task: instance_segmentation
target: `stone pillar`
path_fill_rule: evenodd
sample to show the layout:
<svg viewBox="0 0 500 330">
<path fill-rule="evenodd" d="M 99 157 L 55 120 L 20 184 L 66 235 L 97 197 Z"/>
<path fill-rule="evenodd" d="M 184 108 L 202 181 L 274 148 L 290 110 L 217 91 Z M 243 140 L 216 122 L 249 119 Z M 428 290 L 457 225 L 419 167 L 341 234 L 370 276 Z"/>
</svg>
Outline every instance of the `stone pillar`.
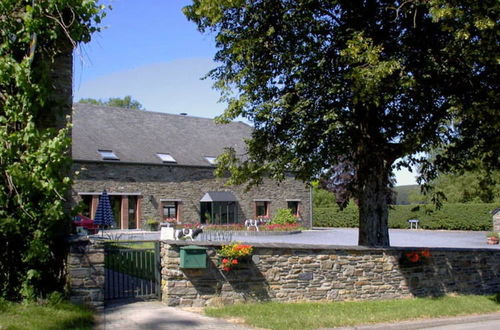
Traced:
<svg viewBox="0 0 500 330">
<path fill-rule="evenodd" d="M 70 248 L 67 265 L 67 279 L 69 286 L 69 290 L 70 300 L 72 303 L 85 305 L 97 310 L 102 310 L 104 305 L 104 285 L 105 281 L 104 262 L 104 245 L 102 242 L 92 241 L 90 239 L 78 237 L 69 241 Z"/>
</svg>

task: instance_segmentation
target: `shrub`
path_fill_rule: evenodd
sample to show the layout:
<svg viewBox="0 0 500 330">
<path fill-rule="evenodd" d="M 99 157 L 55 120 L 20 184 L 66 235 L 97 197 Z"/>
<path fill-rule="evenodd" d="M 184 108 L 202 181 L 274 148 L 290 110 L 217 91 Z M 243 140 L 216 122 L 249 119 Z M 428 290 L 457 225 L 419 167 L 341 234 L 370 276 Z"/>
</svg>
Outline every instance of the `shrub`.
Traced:
<svg viewBox="0 0 500 330">
<path fill-rule="evenodd" d="M 297 222 L 297 218 L 293 215 L 290 209 L 278 209 L 275 215 L 272 219 L 271 224 L 280 224 L 278 225 L 294 224 Z"/>
<path fill-rule="evenodd" d="M 146 228 L 150 229 L 148 230 L 156 231 L 158 230 L 160 222 L 158 220 L 154 219 L 148 219 L 146 222 Z"/>
<path fill-rule="evenodd" d="M 465 230 L 485 231 L 492 229 L 492 223 L 490 211 L 499 206 L 496 204 L 490 204 L 484 203 L 480 204 L 444 204 L 440 210 L 431 205 L 397 205 L 392 207 L 389 211 L 389 228 L 408 228 L 408 219 L 419 219 L 419 228 L 428 229 Z M 358 219 L 358 210 L 356 205 L 352 203 L 342 211 L 337 207 L 333 208 L 322 208 L 314 209 L 313 216 L 313 222 L 314 226 L 325 227 L 357 227 L 359 222 Z"/>
</svg>

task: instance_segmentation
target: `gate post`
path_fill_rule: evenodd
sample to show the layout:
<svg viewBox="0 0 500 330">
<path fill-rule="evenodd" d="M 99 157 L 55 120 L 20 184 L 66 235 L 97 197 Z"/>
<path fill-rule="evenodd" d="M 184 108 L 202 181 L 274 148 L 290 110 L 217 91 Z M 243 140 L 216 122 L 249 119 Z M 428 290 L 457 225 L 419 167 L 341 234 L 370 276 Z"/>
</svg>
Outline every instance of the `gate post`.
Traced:
<svg viewBox="0 0 500 330">
<path fill-rule="evenodd" d="M 72 303 L 86 305 L 96 310 L 102 310 L 104 306 L 104 284 L 105 280 L 104 269 L 104 243 L 84 237 L 75 237 L 69 239 L 70 248 L 67 263 L 67 281 L 69 289 L 70 300 Z"/>
</svg>

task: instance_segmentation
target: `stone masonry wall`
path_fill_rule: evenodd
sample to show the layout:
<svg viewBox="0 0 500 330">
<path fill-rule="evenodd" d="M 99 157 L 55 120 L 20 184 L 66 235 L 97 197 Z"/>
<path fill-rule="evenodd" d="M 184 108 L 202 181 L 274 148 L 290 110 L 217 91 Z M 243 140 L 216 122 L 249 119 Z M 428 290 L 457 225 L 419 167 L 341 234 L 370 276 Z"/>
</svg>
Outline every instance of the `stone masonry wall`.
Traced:
<svg viewBox="0 0 500 330">
<path fill-rule="evenodd" d="M 142 210 L 141 223 L 150 218 L 160 219 L 160 199 L 176 199 L 181 200 L 180 209 L 182 223 L 199 223 L 200 200 L 207 191 L 231 191 L 239 201 L 239 221 L 254 217 L 254 199 L 267 199 L 271 201 L 270 206 L 271 217 L 278 208 L 287 208 L 287 199 L 300 200 L 300 211 L 304 226 L 308 227 L 312 225 L 310 215 L 310 191 L 303 183 L 290 178 L 280 183 L 265 179 L 263 184 L 246 192 L 244 186 L 224 186 L 225 179 L 215 178 L 213 174 L 213 168 L 194 167 L 163 165 L 150 165 L 110 163 L 90 163 L 75 162 L 73 168 L 74 177 L 73 192 L 73 202 L 77 203 L 81 200 L 77 192 L 92 192 L 101 193 L 105 188 L 109 192 L 138 192 L 142 194 Z"/>
<path fill-rule="evenodd" d="M 220 271 L 217 267 L 216 244 L 208 245 L 209 265 L 208 269 L 179 269 L 179 250 L 182 243 L 174 241 L 162 242 L 162 299 L 168 306 L 206 306 L 239 303 L 249 301 L 283 301 L 281 302 L 327 300 L 332 301 L 386 299 L 419 296 L 437 296 L 450 293 L 471 294 L 488 294 L 500 292 L 500 252 L 495 250 L 463 249 L 430 249 L 431 256 L 427 264 L 406 266 L 399 263 L 402 253 L 415 250 L 398 248 L 382 249 L 371 249 L 359 247 L 341 247 L 288 245 L 282 244 L 256 244 L 251 261 L 241 264 L 239 269 L 233 270 L 228 273 Z"/>
<path fill-rule="evenodd" d="M 76 238 L 69 241 L 70 251 L 68 256 L 67 269 L 67 280 L 69 288 L 70 300 L 73 303 L 86 305 L 97 310 L 103 309 L 104 303 L 104 285 L 105 281 L 104 264 L 104 246 L 102 242 L 92 241 L 86 238 Z"/>
</svg>

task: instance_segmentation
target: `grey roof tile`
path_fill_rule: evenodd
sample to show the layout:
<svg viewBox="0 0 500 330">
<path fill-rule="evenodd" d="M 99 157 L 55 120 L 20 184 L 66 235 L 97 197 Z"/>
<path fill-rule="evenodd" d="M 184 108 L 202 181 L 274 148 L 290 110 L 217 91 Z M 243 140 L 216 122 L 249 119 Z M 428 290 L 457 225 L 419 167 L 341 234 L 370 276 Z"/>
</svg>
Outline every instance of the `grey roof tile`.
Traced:
<svg viewBox="0 0 500 330">
<path fill-rule="evenodd" d="M 234 147 L 239 154 L 243 153 L 245 149 L 244 139 L 250 137 L 252 129 L 249 125 L 239 122 L 234 122 L 225 125 L 217 124 L 212 119 L 161 113 L 139 110 L 81 104 L 75 104 L 73 108 L 72 155 L 74 160 L 103 161 L 97 150 L 112 150 L 122 162 L 163 164 L 156 154 L 161 153 L 169 154 L 176 160 L 178 165 L 210 166 L 204 156 L 217 156 L 223 151 L 224 147 Z"/>
</svg>

